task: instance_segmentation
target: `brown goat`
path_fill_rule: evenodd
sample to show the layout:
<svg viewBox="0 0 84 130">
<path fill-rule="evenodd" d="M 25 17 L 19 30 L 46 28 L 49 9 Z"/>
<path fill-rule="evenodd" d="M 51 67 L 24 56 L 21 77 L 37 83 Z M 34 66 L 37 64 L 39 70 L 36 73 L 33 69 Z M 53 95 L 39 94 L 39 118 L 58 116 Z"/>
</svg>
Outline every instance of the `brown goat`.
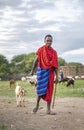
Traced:
<svg viewBox="0 0 84 130">
<path fill-rule="evenodd" d="M 15 87 L 15 81 L 16 80 L 12 79 L 8 82 L 10 82 L 10 88 Z"/>
</svg>

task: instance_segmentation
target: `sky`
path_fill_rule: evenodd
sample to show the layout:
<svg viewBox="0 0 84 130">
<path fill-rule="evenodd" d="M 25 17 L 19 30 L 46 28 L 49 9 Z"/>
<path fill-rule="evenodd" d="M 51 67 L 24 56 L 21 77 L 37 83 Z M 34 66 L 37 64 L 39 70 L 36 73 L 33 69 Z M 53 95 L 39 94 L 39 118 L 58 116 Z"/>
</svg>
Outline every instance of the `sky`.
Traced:
<svg viewBox="0 0 84 130">
<path fill-rule="evenodd" d="M 52 47 L 57 51 L 58 55 L 58 56 L 63 58 L 68 62 L 79 62 L 83 64 L 84 64 L 84 0 L 0 0 L 0 54 L 1 54 L 7 57 L 7 59 L 11 60 L 14 56 L 22 54 L 28 54 L 32 52 L 36 52 L 38 48 L 44 45 L 44 39 L 45 35 L 50 34 L 53 36 L 53 42 Z"/>
</svg>

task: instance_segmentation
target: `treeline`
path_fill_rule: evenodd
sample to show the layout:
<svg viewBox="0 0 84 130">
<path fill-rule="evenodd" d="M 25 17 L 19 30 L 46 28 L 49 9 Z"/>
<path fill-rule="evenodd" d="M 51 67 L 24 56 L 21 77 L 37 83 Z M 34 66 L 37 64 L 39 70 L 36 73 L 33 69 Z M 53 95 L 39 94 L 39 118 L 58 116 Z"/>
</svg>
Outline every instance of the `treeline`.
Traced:
<svg viewBox="0 0 84 130">
<path fill-rule="evenodd" d="M 35 53 L 31 53 L 29 54 L 24 54 L 18 55 L 13 57 L 10 62 L 9 62 L 5 56 L 4 55 L 0 55 L 0 78 L 3 79 L 8 79 L 14 76 L 15 75 L 24 75 L 22 74 L 27 75 L 30 73 L 34 60 L 36 56 Z M 59 61 L 59 66 L 69 65 L 73 65 L 77 66 L 82 65 L 81 63 L 77 63 L 71 62 L 72 63 L 67 63 L 63 58 L 59 57 L 58 63 Z"/>
</svg>

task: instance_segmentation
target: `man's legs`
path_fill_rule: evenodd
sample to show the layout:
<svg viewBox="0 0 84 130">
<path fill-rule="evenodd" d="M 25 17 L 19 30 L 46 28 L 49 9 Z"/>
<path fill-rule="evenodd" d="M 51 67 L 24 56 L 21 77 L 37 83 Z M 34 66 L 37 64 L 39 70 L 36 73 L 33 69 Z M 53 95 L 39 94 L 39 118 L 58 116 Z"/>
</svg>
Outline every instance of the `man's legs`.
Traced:
<svg viewBox="0 0 84 130">
<path fill-rule="evenodd" d="M 49 102 L 47 102 L 47 114 L 51 112 L 51 108 L 49 107 L 51 107 L 51 103 Z"/>
<path fill-rule="evenodd" d="M 33 110 L 34 114 L 35 113 L 38 111 L 39 105 L 39 104 L 41 97 L 37 97 L 37 101 L 36 106 Z"/>
<path fill-rule="evenodd" d="M 53 115 L 57 114 L 53 112 L 51 110 L 51 103 L 49 102 L 47 102 L 47 114 Z"/>
</svg>

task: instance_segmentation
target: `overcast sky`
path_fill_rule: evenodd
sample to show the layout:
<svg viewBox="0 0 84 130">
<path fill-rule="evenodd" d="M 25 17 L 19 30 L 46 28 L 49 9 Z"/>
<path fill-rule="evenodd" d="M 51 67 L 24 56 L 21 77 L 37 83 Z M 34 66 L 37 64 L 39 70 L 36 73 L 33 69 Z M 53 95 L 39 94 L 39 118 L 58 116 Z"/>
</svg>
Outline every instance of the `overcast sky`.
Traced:
<svg viewBox="0 0 84 130">
<path fill-rule="evenodd" d="M 53 48 L 58 51 L 58 56 L 60 56 L 66 60 L 68 62 L 80 62 L 84 64 L 84 0 L 0 0 L 0 54 L 6 55 L 5 56 L 9 59 L 10 59 L 14 56 L 20 54 L 28 53 L 32 52 L 36 52 L 37 49 L 44 44 L 44 38 L 46 34 L 50 34 L 52 35 L 54 39 L 53 44 Z"/>
</svg>

